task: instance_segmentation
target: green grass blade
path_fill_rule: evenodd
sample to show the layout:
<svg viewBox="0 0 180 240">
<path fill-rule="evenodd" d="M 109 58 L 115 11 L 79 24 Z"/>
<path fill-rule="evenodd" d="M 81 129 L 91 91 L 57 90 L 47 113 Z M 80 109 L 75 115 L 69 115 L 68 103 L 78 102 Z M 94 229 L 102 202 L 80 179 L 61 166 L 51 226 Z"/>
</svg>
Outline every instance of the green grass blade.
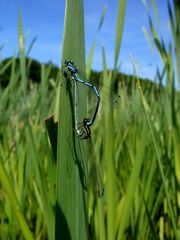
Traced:
<svg viewBox="0 0 180 240">
<path fill-rule="evenodd" d="M 7 63 L 2 66 L 0 64 L 0 75 L 4 73 L 9 66 L 11 66 L 13 59 L 9 59 L 11 60 L 7 61 Z"/>
<path fill-rule="evenodd" d="M 101 15 L 99 24 L 97 32 L 95 39 L 94 39 L 91 47 L 90 50 L 87 60 L 86 69 L 86 76 L 88 80 L 90 75 L 92 64 L 93 59 L 96 45 L 97 35 L 101 29 L 104 21 L 107 10 L 107 5 L 104 6 L 104 7 Z"/>
<path fill-rule="evenodd" d="M 109 96 L 104 99 L 104 131 L 105 135 L 104 142 L 105 160 L 107 178 L 105 188 L 105 193 L 107 197 L 107 206 L 108 210 L 107 223 L 107 239 L 115 239 L 115 220 L 116 198 L 116 183 L 115 179 L 114 154 L 114 122 L 114 114 L 111 99 L 110 101 L 110 96 Z M 102 52 L 103 62 L 103 79 L 106 85 L 110 88 L 113 81 L 112 78 L 112 73 L 108 74 L 107 71 L 107 66 L 105 53 L 104 48 Z"/>
<path fill-rule="evenodd" d="M 142 0 L 142 2 L 144 5 L 147 11 L 149 10 L 149 8 L 146 0 Z"/>
<path fill-rule="evenodd" d="M 159 17 L 156 3 L 156 0 L 151 0 L 151 3 L 153 10 L 155 16 L 157 21 L 159 22 Z"/>
<path fill-rule="evenodd" d="M 174 143 L 174 156 L 175 160 L 174 158 L 175 166 L 175 172 L 178 184 L 180 185 L 180 160 L 179 162 L 180 156 L 180 138 L 178 132 L 179 132 L 177 128 L 177 131 L 175 132 L 174 133 L 173 139 Z M 177 202 L 179 209 L 180 207 L 180 190 L 178 190 L 177 193 Z"/>
<path fill-rule="evenodd" d="M 55 161 L 55 162 L 57 161 L 56 156 L 57 158 L 57 137 L 58 123 L 54 121 L 54 116 L 52 116 L 48 118 L 45 121 L 45 122 L 48 133 L 52 149 Z"/>
<path fill-rule="evenodd" d="M 118 64 L 118 60 L 120 52 L 120 48 L 121 44 L 123 31 L 125 15 L 126 7 L 126 0 L 119 0 L 118 3 L 118 11 L 116 27 L 116 34 L 115 49 L 114 64 L 114 68 L 116 69 Z"/>
<path fill-rule="evenodd" d="M 85 145 L 77 139 L 75 130 L 74 119 L 74 102 L 73 83 L 70 89 L 67 80 L 61 75 L 61 86 L 68 86 L 60 89 L 59 118 L 57 156 L 57 192 L 56 215 L 56 239 L 67 239 L 84 240 L 88 238 L 88 224 L 87 189 L 86 183 L 87 185 L 87 161 L 84 152 L 86 152 Z M 63 41 L 62 60 L 62 65 L 65 59 L 74 61 L 77 68 L 85 72 L 85 58 L 84 35 L 84 19 L 83 0 L 67 0 L 66 3 L 65 20 Z M 79 109 L 80 119 L 86 116 L 86 101 L 83 89 L 80 85 L 79 90 Z"/>
<path fill-rule="evenodd" d="M 98 32 L 101 30 L 105 17 L 107 10 L 107 5 L 104 6 L 104 7 L 101 15 L 99 24 L 98 28 Z"/>
<path fill-rule="evenodd" d="M 48 235 L 50 239 L 54 239 L 54 229 L 55 223 L 54 218 L 53 209 L 50 203 L 50 201 L 48 197 L 48 190 L 42 170 L 40 166 L 40 162 L 39 153 L 37 148 L 34 134 L 31 126 L 28 119 L 26 120 L 27 132 L 27 138 L 31 144 L 32 151 L 31 149 L 31 151 L 33 160 L 34 160 L 33 164 L 34 166 L 34 170 L 36 174 L 36 179 L 40 190 L 41 198 L 43 204 L 44 210 L 44 214 L 46 219 L 48 232 Z"/>
<path fill-rule="evenodd" d="M 21 77 L 21 82 L 22 90 L 24 94 L 24 96 L 26 96 L 27 90 L 28 81 L 26 73 L 26 65 L 25 50 L 25 46 L 24 37 L 23 28 L 22 17 L 22 13 L 20 10 L 18 21 L 18 32 L 19 50 L 20 65 Z"/>
<path fill-rule="evenodd" d="M 174 25 L 176 25 L 176 32 L 175 39 L 174 44 L 175 42 L 176 56 L 177 68 L 178 74 L 179 86 L 180 84 L 180 43 L 179 45 L 180 41 L 180 6 L 179 1 L 175 0 L 174 1 L 174 7 L 175 17 L 175 21 Z"/>
<path fill-rule="evenodd" d="M 34 37 L 30 44 L 28 50 L 27 48 L 27 52 L 26 56 L 28 57 L 29 56 L 32 49 L 37 39 L 37 37 Z"/>
<path fill-rule="evenodd" d="M 20 208 L 20 206 L 17 199 L 11 182 L 5 169 L 3 165 L 2 156 L 0 156 L 0 181 L 3 187 L 5 192 L 7 195 L 12 207 L 15 214 L 18 222 L 21 228 L 21 230 L 23 234 L 25 239 L 28 240 L 32 240 L 34 239 L 32 235 L 24 217 Z"/>
<path fill-rule="evenodd" d="M 86 75 L 87 79 L 89 79 L 91 70 L 92 64 L 93 59 L 96 45 L 96 39 L 95 39 L 92 44 L 89 54 L 87 60 L 86 71 Z"/>
<path fill-rule="evenodd" d="M 148 34 L 147 30 L 144 26 L 142 29 L 142 30 L 147 41 L 149 46 L 150 46 L 151 50 L 154 51 L 153 45 L 151 39 Z"/>
<path fill-rule="evenodd" d="M 145 144 L 143 144 L 146 135 L 146 131 L 147 130 L 143 129 L 141 134 L 140 139 L 136 139 L 137 143 L 137 146 L 141 146 L 134 157 L 132 156 L 135 159 L 132 159 L 134 163 L 129 179 L 126 190 L 125 198 L 123 204 L 120 223 L 119 225 L 118 238 L 117 237 L 118 240 L 125 239 L 125 230 L 128 226 L 130 215 L 132 209 L 131 208 L 133 204 L 133 199 L 137 189 L 138 185 L 140 172 L 144 158 L 145 148 Z"/>
</svg>

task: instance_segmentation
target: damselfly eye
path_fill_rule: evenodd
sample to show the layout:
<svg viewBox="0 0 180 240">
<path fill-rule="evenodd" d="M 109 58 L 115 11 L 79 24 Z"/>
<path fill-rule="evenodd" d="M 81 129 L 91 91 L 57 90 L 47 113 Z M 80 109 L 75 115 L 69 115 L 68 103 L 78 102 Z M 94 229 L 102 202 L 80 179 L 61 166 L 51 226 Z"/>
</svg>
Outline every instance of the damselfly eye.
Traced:
<svg viewBox="0 0 180 240">
<path fill-rule="evenodd" d="M 66 60 L 64 62 L 65 65 L 68 65 L 68 62 L 70 61 Z"/>
</svg>

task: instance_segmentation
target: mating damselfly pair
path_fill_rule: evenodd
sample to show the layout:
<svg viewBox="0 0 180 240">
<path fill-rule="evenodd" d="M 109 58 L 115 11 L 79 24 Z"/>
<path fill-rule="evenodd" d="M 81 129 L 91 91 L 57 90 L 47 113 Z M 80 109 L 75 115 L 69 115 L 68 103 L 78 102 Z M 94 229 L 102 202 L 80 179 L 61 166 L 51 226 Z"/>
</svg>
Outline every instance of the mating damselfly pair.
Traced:
<svg viewBox="0 0 180 240">
<path fill-rule="evenodd" d="M 80 78 L 79 75 L 82 76 L 82 75 L 76 67 L 72 60 L 65 60 L 63 69 L 64 77 L 73 81 L 74 85 L 74 114 L 75 126 L 75 130 L 79 139 L 85 139 L 88 141 L 87 144 L 89 148 L 90 152 L 90 158 L 91 162 L 90 167 L 90 173 L 94 190 L 94 191 L 98 196 L 102 196 L 104 192 L 101 176 L 100 171 L 100 169 L 96 160 L 95 154 L 91 138 L 91 127 L 95 122 L 97 114 L 99 109 L 100 101 L 100 95 L 98 90 L 94 85 L 89 82 L 83 79 L 86 79 L 84 78 Z M 78 84 L 80 84 L 84 86 L 84 90 L 89 89 L 92 96 L 92 92 L 95 97 L 96 97 L 96 101 L 91 117 L 87 118 L 79 119 L 79 107 L 78 94 L 79 96 L 78 89 Z M 103 87 L 108 95 L 110 95 L 110 89 L 109 89 L 105 86 L 103 86 Z M 120 96 L 118 95 L 116 99 L 115 97 L 112 101 L 117 103 L 119 100 Z M 103 94 L 105 93 L 104 91 Z"/>
<path fill-rule="evenodd" d="M 78 74 L 78 70 L 72 61 L 68 60 L 65 60 L 65 66 L 67 71 L 64 72 L 66 77 L 67 72 L 69 72 L 70 75 L 73 80 L 74 80 L 75 88 L 74 92 L 75 96 L 75 124 L 76 132 L 79 138 L 82 139 L 86 139 L 90 137 L 91 133 L 90 127 L 94 124 L 99 107 L 100 99 L 100 95 L 96 87 L 90 83 L 89 83 L 86 81 L 79 78 L 77 74 Z M 79 111 L 78 104 L 78 83 L 83 84 L 84 86 L 89 88 L 92 89 L 97 99 L 96 106 L 92 117 L 90 118 L 82 118 L 84 119 L 80 122 L 79 123 L 78 109 Z"/>
<path fill-rule="evenodd" d="M 90 180 L 92 183 L 93 190 L 97 197 L 98 196 L 102 196 L 104 192 L 100 171 L 98 164 L 96 160 L 95 154 L 91 138 L 91 131 L 90 127 L 94 124 L 98 112 L 100 101 L 100 96 L 99 92 L 96 87 L 92 84 L 84 80 L 79 78 L 78 74 L 78 70 L 72 61 L 68 60 L 64 61 L 65 66 L 64 73 L 64 77 L 68 79 L 69 77 L 73 80 L 74 84 L 74 114 L 75 126 L 75 130 L 79 139 L 86 139 L 87 144 L 90 152 L 89 172 L 90 176 Z M 96 98 L 96 103 L 95 108 L 93 112 L 92 117 L 87 118 L 79 119 L 79 111 L 78 90 L 78 84 L 82 84 L 85 88 L 89 88 L 94 94 Z"/>
<path fill-rule="evenodd" d="M 72 61 L 70 60 L 65 60 L 63 70 L 63 72 L 66 79 L 68 74 L 73 81 L 74 83 L 74 96 L 75 94 L 74 100 L 75 110 L 74 108 L 75 116 L 75 124 L 76 132 L 79 138 L 82 139 L 86 139 L 90 137 L 91 135 L 91 131 L 90 127 L 94 124 L 99 109 L 100 99 L 100 95 L 98 90 L 96 86 L 95 87 L 93 83 L 87 81 L 85 77 L 82 72 L 78 69 L 76 67 Z M 86 97 L 94 95 L 96 97 L 96 101 L 91 101 L 91 111 L 92 117 L 88 118 L 79 119 L 79 113 L 78 94 L 78 84 L 83 84 L 84 86 L 84 90 L 88 96 Z M 114 90 L 108 87 L 103 84 L 101 92 L 103 97 L 108 98 L 112 91 L 114 91 Z M 117 106 L 119 102 L 120 97 L 121 96 L 116 93 L 111 99 L 116 106 Z M 89 89 L 88 91 L 86 90 Z M 102 98 L 101 101 L 102 103 Z"/>
</svg>

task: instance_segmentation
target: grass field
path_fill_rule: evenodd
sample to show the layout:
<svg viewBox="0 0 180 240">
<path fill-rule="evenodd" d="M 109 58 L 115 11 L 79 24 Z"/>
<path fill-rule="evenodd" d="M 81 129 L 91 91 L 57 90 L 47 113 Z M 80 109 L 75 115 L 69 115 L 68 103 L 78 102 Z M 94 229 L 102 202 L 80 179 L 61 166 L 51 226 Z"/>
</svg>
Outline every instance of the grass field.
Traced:
<svg viewBox="0 0 180 240">
<path fill-rule="evenodd" d="M 74 88 L 68 88 L 64 83 L 65 79 L 60 71 L 55 78 L 50 78 L 52 70 L 51 66 L 41 66 L 41 76 L 40 83 L 34 83 L 29 80 L 29 69 L 32 61 L 26 57 L 21 13 L 19 17 L 19 54 L 20 64 L 18 68 L 15 56 L 4 65 L 0 64 L 0 75 L 10 66 L 9 85 L 5 88 L 0 88 L 0 239 L 71 239 L 76 240 L 95 239 L 99 240 L 146 239 L 180 239 L 180 110 L 180 92 L 175 86 L 175 78 L 180 85 L 180 6 L 177 0 L 168 5 L 170 26 L 172 31 L 172 40 L 166 48 L 152 19 L 148 19 L 151 30 L 149 34 L 145 31 L 146 37 L 150 39 L 162 59 L 163 71 L 157 70 L 157 83 L 141 87 L 136 68 L 136 62 L 132 61 L 134 69 L 134 76 L 131 80 L 131 89 L 127 88 L 128 77 L 119 83 L 118 92 L 121 96 L 119 104 L 115 107 L 112 98 L 112 92 L 108 96 L 104 94 L 104 88 L 100 89 L 101 103 L 96 121 L 92 128 L 93 153 L 88 152 L 88 141 L 78 139 L 74 130 L 73 94 Z M 67 0 L 65 19 L 62 59 L 73 59 L 76 63 L 85 73 L 85 62 L 83 0 Z M 102 48 L 103 70 L 103 80 L 105 85 L 111 87 L 118 71 L 118 62 L 120 51 L 126 5 L 126 0 L 120 0 L 118 8 L 114 61 L 114 69 L 109 72 L 106 60 L 106 50 Z M 99 165 L 104 184 L 104 195 L 98 199 L 92 190 L 92 185 L 96 183 L 89 177 L 88 170 L 94 154 Z M 86 105 L 87 99 L 82 86 L 79 90 L 80 101 L 79 105 L 80 116 L 85 116 L 87 109 Z M 95 48 L 94 41 L 86 66 L 87 76 L 89 76 Z M 100 21 L 100 27 L 104 20 L 106 9 L 104 9 Z M 155 1 L 151 1 L 154 12 L 158 12 Z M 73 45 L 75 49 L 69 47 Z"/>
</svg>

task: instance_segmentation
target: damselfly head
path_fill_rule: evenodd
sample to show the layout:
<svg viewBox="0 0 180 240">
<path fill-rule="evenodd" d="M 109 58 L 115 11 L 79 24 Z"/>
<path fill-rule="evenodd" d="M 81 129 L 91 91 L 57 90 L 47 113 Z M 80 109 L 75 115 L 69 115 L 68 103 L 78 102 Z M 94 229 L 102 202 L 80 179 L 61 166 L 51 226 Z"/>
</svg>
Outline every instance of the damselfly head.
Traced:
<svg viewBox="0 0 180 240">
<path fill-rule="evenodd" d="M 66 67 L 67 67 L 71 74 L 79 73 L 78 72 L 78 71 L 76 67 L 73 62 L 74 61 L 69 60 L 65 60 L 65 62 L 64 62 Z"/>
<path fill-rule="evenodd" d="M 83 121 L 83 125 L 86 126 L 87 126 L 91 119 L 89 118 L 84 118 Z"/>
<path fill-rule="evenodd" d="M 73 61 L 69 60 L 65 60 L 64 64 L 67 66 L 70 65 L 68 64 L 74 65 Z"/>
</svg>

